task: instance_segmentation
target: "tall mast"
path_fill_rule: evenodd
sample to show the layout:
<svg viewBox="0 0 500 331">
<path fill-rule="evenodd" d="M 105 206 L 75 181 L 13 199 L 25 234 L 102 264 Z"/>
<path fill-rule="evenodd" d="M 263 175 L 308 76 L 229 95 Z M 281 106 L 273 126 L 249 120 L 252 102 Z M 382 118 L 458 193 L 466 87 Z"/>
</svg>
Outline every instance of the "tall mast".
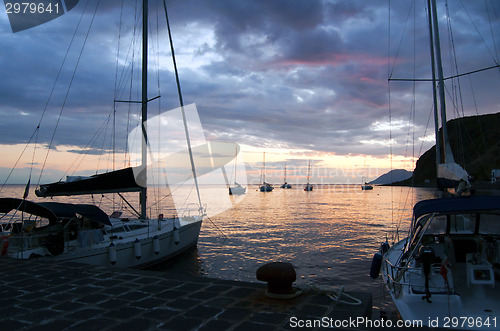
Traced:
<svg viewBox="0 0 500 331">
<path fill-rule="evenodd" d="M 436 168 L 441 162 L 441 145 L 440 141 L 441 141 L 439 134 L 439 126 L 440 128 L 437 102 L 436 81 L 435 62 L 434 49 L 433 26 L 432 21 L 432 17 L 431 0 L 427 0 L 428 8 L 429 25 L 430 47 L 431 64 L 432 74 L 432 86 L 433 96 L 434 118 L 435 125 L 436 151 Z"/>
<path fill-rule="evenodd" d="M 263 154 L 263 183 L 265 183 L 265 172 L 266 168 L 265 161 L 265 151 Z"/>
<path fill-rule="evenodd" d="M 140 195 L 140 203 L 141 207 L 140 214 L 140 219 L 146 219 L 147 187 L 147 149 L 148 141 L 146 128 L 147 114 L 147 105 L 148 101 L 147 96 L 147 74 L 148 66 L 147 68 L 148 60 L 148 0 L 143 0 L 143 18 L 142 41 L 142 95 L 141 102 L 142 106 L 141 119 L 143 137 L 141 150 L 142 154 L 141 161 L 141 166 L 144 176 L 144 186 L 141 190 Z"/>
<path fill-rule="evenodd" d="M 447 130 L 446 115 L 445 93 L 444 86 L 444 76 L 443 74 L 442 63 L 440 41 L 438 21 L 436 4 L 436 0 L 432 0 L 432 18 L 433 32 L 435 48 L 435 53 L 438 76 L 439 97 L 440 101 L 440 106 L 443 136 L 443 141 L 442 141 L 444 149 L 442 163 L 450 163 L 454 162 L 454 160 L 449 143 Z"/>
</svg>

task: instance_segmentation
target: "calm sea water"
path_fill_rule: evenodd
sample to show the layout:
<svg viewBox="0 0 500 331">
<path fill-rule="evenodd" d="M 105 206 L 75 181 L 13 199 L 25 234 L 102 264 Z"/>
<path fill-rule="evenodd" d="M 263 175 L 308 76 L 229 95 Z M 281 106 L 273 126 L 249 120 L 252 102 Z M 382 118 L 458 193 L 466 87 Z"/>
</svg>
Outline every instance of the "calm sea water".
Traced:
<svg viewBox="0 0 500 331">
<path fill-rule="evenodd" d="M 345 286 L 346 290 L 369 291 L 373 294 L 375 311 L 380 310 L 393 314 L 395 310 L 389 295 L 384 292 L 381 279 L 371 280 L 369 276 L 371 261 L 381 242 L 398 226 L 402 238 L 409 226 L 413 204 L 420 200 L 434 197 L 435 191 L 431 189 L 399 187 L 376 187 L 371 191 L 362 191 L 359 185 L 344 185 L 316 186 L 312 192 L 305 192 L 302 185 L 289 189 L 276 188 L 271 192 L 259 192 L 256 186 L 249 186 L 246 193 L 234 207 L 204 221 L 197 249 L 173 263 L 158 266 L 154 269 L 193 274 L 215 278 L 256 282 L 256 270 L 266 262 L 281 261 L 293 263 L 297 273 L 296 285 L 303 287 L 326 285 Z M 113 199 L 98 197 L 62 197 L 53 201 L 80 203 L 97 203 L 107 212 L 113 210 Z M 25 187 L 11 185 L 0 191 L 0 197 L 12 196 L 21 197 Z M 41 201 L 31 193 L 29 199 Z M 217 195 L 213 194 L 212 203 L 216 203 Z"/>
</svg>

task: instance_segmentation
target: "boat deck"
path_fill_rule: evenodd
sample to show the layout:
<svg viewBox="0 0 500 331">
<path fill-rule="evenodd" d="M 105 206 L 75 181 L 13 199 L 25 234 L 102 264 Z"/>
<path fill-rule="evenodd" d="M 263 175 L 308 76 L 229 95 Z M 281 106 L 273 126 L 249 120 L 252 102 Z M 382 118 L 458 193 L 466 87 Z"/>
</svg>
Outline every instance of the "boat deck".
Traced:
<svg viewBox="0 0 500 331">
<path fill-rule="evenodd" d="M 2 275 L 0 282 L 0 294 L 2 305 L 0 312 L 0 326 L 2 330 L 28 329 L 63 330 L 124 330 L 155 330 L 159 329 L 176 330 L 267 330 L 295 329 L 290 325 L 291 318 L 306 319 L 320 319 L 326 317 L 338 320 L 361 317 L 371 317 L 371 293 L 347 292 L 362 300 L 362 305 L 354 307 L 335 303 L 325 295 L 308 291 L 294 299 L 280 300 L 267 298 L 264 293 L 266 287 L 264 283 L 239 282 L 173 274 L 165 272 L 113 268 L 92 266 L 75 263 L 54 263 L 37 260 L 16 260 L 2 257 L 0 264 Z"/>
</svg>

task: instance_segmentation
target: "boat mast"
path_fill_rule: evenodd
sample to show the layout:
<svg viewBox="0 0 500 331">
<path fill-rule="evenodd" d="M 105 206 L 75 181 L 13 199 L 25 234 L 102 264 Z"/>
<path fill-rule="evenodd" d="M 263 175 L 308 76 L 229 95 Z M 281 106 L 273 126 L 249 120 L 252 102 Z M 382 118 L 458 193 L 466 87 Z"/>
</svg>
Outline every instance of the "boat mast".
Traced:
<svg viewBox="0 0 500 331">
<path fill-rule="evenodd" d="M 307 186 L 309 186 L 310 171 L 310 164 L 311 166 L 310 161 L 309 159 L 308 168 L 307 182 Z"/>
<path fill-rule="evenodd" d="M 434 114 L 435 129 L 436 147 L 436 168 L 441 162 L 441 145 L 439 135 L 439 120 L 437 100 L 436 83 L 435 85 L 436 80 L 435 63 L 434 49 L 433 26 L 431 16 L 432 18 L 431 0 L 427 0 L 428 9 L 429 25 L 430 47 L 431 64 L 432 76 L 432 83 Z"/>
<path fill-rule="evenodd" d="M 440 107 L 442 125 L 442 129 L 443 139 L 442 141 L 444 150 L 443 156 L 442 163 L 453 163 L 454 161 L 453 155 L 449 143 L 447 129 L 446 110 L 445 97 L 444 82 L 444 78 L 442 64 L 440 41 L 438 21 L 436 1 L 435 0 L 431 0 L 431 4 L 432 16 L 428 19 L 432 20 L 432 24 L 431 39 L 433 35 L 433 37 L 435 48 L 434 46 L 437 69 L 439 93 Z M 438 143 L 436 141 L 436 146 Z"/>
<path fill-rule="evenodd" d="M 148 42 L 148 0 L 143 0 L 143 18 L 142 41 L 142 94 L 141 103 L 142 107 L 141 118 L 142 133 L 143 135 L 141 151 L 141 168 L 144 175 L 144 187 L 141 188 L 140 195 L 140 203 L 141 207 L 140 214 L 140 219 L 146 219 L 147 187 L 146 189 L 147 177 L 147 147 L 148 141 L 146 128 L 147 114 L 147 105 L 148 101 L 147 96 L 147 86 Z"/>
<path fill-rule="evenodd" d="M 167 8 L 165 0 L 163 0 L 165 16 L 169 39 L 172 56 L 173 63 L 178 91 L 179 100 L 181 108 L 181 112 L 183 120 L 185 134 L 187 143 L 188 151 L 192 173 L 197 195 L 199 206 L 199 212 L 204 213 L 198 182 L 192 149 L 190 139 L 189 130 L 187 125 L 187 121 L 184 109 L 184 103 L 183 101 L 180 83 L 177 66 L 176 62 L 173 42 L 169 22 Z"/>
<path fill-rule="evenodd" d="M 266 168 L 265 161 L 265 151 L 263 154 L 263 174 L 262 172 L 263 185 L 265 182 L 265 172 Z"/>
</svg>

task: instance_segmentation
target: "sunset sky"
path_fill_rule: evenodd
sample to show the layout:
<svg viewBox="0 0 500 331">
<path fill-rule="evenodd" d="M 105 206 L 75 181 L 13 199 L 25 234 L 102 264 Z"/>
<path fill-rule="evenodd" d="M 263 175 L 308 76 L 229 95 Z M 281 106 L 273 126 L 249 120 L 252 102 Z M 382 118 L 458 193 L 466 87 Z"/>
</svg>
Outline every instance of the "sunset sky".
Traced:
<svg viewBox="0 0 500 331">
<path fill-rule="evenodd" d="M 279 184 L 286 162 L 289 182 L 304 182 L 309 158 L 313 166 L 313 182 L 336 183 L 360 183 L 362 175 L 372 179 L 390 170 L 392 146 L 392 167 L 413 170 L 415 160 L 434 144 L 433 122 L 429 120 L 432 108 L 432 92 L 430 83 L 388 82 L 388 78 L 430 78 L 429 44 L 425 1 L 400 1 L 268 0 L 209 1 L 175 0 L 167 3 L 185 105 L 195 103 L 207 139 L 234 142 L 241 145 L 245 162 L 251 178 L 258 176 L 265 151 L 268 181 Z M 81 0 L 76 7 L 61 17 L 32 29 L 13 33 L 4 9 L 0 9 L 0 182 L 4 182 L 36 128 L 46 107 L 37 137 L 37 148 L 33 161 L 37 175 L 45 159 L 49 142 L 53 139 L 41 183 L 57 180 L 66 175 L 95 173 L 97 169 L 111 169 L 112 127 L 113 100 L 138 99 L 140 74 L 138 63 L 141 48 L 130 54 L 131 37 L 135 24 L 140 30 L 141 18 L 135 18 L 135 1 L 125 0 L 122 12 L 121 1 L 101 1 L 90 29 L 90 25 L 98 0 Z M 500 1 L 494 1 L 442 1 L 438 0 L 445 77 L 498 65 L 500 47 Z M 150 115 L 179 106 L 163 11 L 155 1 L 150 0 L 150 74 L 148 95 L 151 99 L 161 93 L 161 99 L 150 103 Z M 449 118 L 500 112 L 500 72 L 499 68 L 461 78 L 460 90 L 447 85 L 448 96 L 459 95 L 465 104 L 454 110 L 452 99 L 447 100 Z M 126 134 L 137 124 L 138 107 L 119 104 L 116 109 L 116 147 L 119 153 L 125 149 Z M 8 183 L 26 183 L 33 156 L 33 143 L 25 151 Z M 453 43 L 458 65 L 451 63 L 449 47 Z M 131 58 L 135 60 L 133 80 L 129 77 Z M 80 161 L 82 150 L 91 147 L 86 158 Z M 123 158 L 117 157 L 116 168 L 124 164 Z M 390 113 L 392 119 L 392 145 L 390 140 Z M 62 110 L 56 133 L 52 134 Z M 127 123 L 129 110 L 133 118 Z"/>
</svg>

